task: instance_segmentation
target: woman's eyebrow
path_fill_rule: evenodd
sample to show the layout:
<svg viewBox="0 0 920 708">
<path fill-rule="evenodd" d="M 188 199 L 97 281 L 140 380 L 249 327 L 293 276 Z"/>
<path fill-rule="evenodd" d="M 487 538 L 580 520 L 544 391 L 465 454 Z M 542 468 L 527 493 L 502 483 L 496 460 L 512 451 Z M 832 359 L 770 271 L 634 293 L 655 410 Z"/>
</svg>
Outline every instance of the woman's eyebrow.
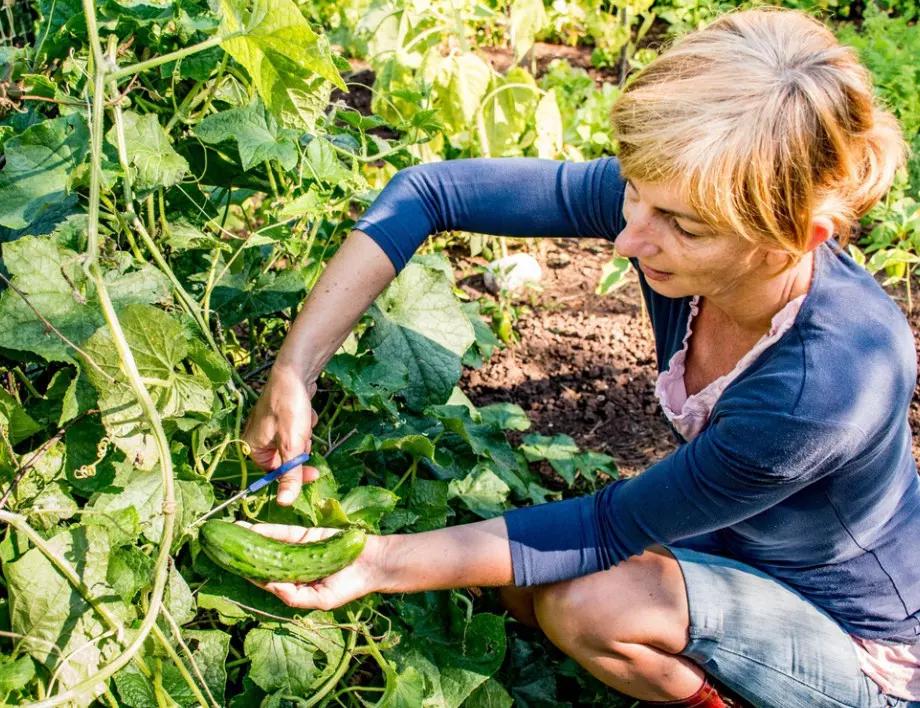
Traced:
<svg viewBox="0 0 920 708">
<path fill-rule="evenodd" d="M 685 220 L 694 222 L 704 224 L 703 220 L 698 216 L 664 208 L 656 207 L 656 210 L 664 214 Z"/>
<path fill-rule="evenodd" d="M 678 211 L 659 207 L 654 207 L 656 211 L 668 215 L 685 220 L 705 225 L 705 223 L 700 217 L 696 215 Z M 634 183 L 630 180 L 625 180 L 627 185 L 632 187 L 634 191 L 638 194 L 638 189 Z"/>
</svg>

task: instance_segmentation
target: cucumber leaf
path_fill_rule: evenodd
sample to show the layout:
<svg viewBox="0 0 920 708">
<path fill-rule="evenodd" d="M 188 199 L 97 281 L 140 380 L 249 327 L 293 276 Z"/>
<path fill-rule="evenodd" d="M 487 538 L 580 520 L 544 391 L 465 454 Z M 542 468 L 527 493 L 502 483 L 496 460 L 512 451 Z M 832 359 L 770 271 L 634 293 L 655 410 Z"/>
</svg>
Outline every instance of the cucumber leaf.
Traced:
<svg viewBox="0 0 920 708">
<path fill-rule="evenodd" d="M 461 375 L 461 358 L 474 340 L 472 326 L 452 291 L 452 284 L 440 271 L 411 262 L 378 298 L 371 310 L 375 325 L 366 336 L 364 345 L 373 350 L 378 361 L 398 362 L 408 370 L 409 384 L 402 393 L 411 409 L 419 411 L 428 403 L 440 404 L 448 400 Z"/>
<path fill-rule="evenodd" d="M 251 660 L 250 678 L 266 692 L 282 690 L 289 694 L 308 696 L 336 669 L 344 651 L 344 643 L 341 630 L 335 627 L 335 617 L 329 612 L 312 612 L 295 623 L 264 623 L 248 632 L 244 644 L 244 652 Z"/>
<path fill-rule="evenodd" d="M 159 123 L 155 114 L 140 115 L 129 110 L 123 113 L 126 148 L 129 166 L 133 172 L 133 188 L 140 192 L 144 192 L 161 187 L 169 187 L 179 183 L 189 169 L 188 162 L 174 150 L 165 132 Z M 106 135 L 107 140 L 114 148 L 118 147 L 117 134 L 114 127 Z"/>
<path fill-rule="evenodd" d="M 12 243 L 2 244 L 4 263 L 13 276 L 12 284 L 27 297 L 32 306 L 62 334 L 79 347 L 104 323 L 94 288 L 81 268 L 79 254 L 45 237 L 26 237 Z M 52 361 L 75 362 L 72 348 L 49 329 L 17 292 L 10 288 L 0 294 L 0 346 L 15 350 L 32 352 Z M 151 303 L 166 300 L 169 294 L 169 282 L 155 267 L 146 264 L 137 270 L 129 273 L 123 272 L 109 278 L 110 295 L 117 311 L 130 303 Z"/>
<path fill-rule="evenodd" d="M 11 619 L 13 631 L 22 636 L 19 647 L 51 672 L 57 670 L 57 677 L 63 687 L 70 687 L 92 675 L 120 649 L 114 637 L 101 638 L 110 628 L 99 616 L 89 603 L 36 547 L 4 568 L 11 598 Z M 96 603 L 124 623 L 132 618 L 133 610 L 127 607 L 107 581 L 110 546 L 109 535 L 99 526 L 77 526 L 56 536 L 47 543 L 58 556 L 69 560 Z M 79 661 L 60 662 L 60 656 L 68 656 L 79 650 Z M 97 695 L 102 688 L 101 684 L 92 694 Z"/>
<path fill-rule="evenodd" d="M 243 169 L 247 170 L 256 165 L 272 159 L 277 160 L 285 170 L 291 170 L 296 166 L 299 156 L 297 145 L 299 135 L 296 131 L 280 126 L 274 116 L 266 111 L 264 104 L 257 100 L 243 108 L 225 110 L 207 117 L 195 128 L 195 134 L 207 144 L 216 144 L 228 140 L 234 141 L 237 145 Z"/>
<path fill-rule="evenodd" d="M 221 46 L 248 71 L 264 103 L 275 116 L 290 127 L 301 127 L 312 132 L 318 115 L 328 102 L 329 92 L 318 90 L 328 81 L 342 90 L 347 90 L 335 66 L 328 40 L 313 31 L 293 0 L 256 0 L 252 3 L 241 0 L 221 0 L 222 18 L 220 32 L 225 38 Z"/>
<path fill-rule="evenodd" d="M 138 369 L 161 416 L 165 418 L 180 418 L 187 415 L 204 419 L 210 415 L 214 396 L 210 381 L 203 373 L 189 374 L 182 369 L 182 363 L 189 353 L 189 345 L 180 323 L 163 311 L 150 306 L 128 305 L 120 315 L 121 327 Z M 157 458 L 156 448 L 141 407 L 122 367 L 118 349 L 107 326 L 101 327 L 84 345 L 84 371 L 98 392 L 103 423 L 118 447 L 134 462 L 145 469 L 151 469 Z"/>
<path fill-rule="evenodd" d="M 23 229 L 37 219 L 42 212 L 58 203 L 69 193 L 69 174 L 83 162 L 88 150 L 89 138 L 88 128 L 82 115 L 72 115 L 36 124 L 23 131 L 20 135 L 7 139 L 3 145 L 6 163 L 0 174 L 0 225 L 13 229 Z"/>
</svg>

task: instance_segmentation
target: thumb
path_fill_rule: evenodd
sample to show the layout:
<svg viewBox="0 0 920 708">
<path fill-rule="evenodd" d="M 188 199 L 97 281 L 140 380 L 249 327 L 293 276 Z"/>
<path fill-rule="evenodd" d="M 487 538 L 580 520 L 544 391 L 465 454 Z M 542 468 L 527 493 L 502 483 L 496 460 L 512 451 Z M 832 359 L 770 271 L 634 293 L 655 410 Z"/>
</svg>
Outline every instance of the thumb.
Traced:
<svg viewBox="0 0 920 708">
<path fill-rule="evenodd" d="M 292 504 L 300 492 L 303 481 L 302 466 L 297 466 L 280 477 L 277 495 L 277 500 L 280 505 L 285 506 Z M 281 442 L 279 449 L 283 461 L 291 460 L 305 451 L 303 441 L 299 439 L 295 441 Z"/>
</svg>

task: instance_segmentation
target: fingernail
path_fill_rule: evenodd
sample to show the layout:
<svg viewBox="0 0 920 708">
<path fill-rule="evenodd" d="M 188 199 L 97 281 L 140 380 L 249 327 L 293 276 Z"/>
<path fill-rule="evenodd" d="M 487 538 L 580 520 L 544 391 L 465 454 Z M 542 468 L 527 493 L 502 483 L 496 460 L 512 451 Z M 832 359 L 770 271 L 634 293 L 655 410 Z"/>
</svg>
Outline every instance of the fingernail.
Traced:
<svg viewBox="0 0 920 708">
<path fill-rule="evenodd" d="M 279 504 L 285 505 L 289 505 L 294 501 L 295 497 L 293 490 L 284 490 L 279 492 L 278 496 L 278 500 Z"/>
</svg>

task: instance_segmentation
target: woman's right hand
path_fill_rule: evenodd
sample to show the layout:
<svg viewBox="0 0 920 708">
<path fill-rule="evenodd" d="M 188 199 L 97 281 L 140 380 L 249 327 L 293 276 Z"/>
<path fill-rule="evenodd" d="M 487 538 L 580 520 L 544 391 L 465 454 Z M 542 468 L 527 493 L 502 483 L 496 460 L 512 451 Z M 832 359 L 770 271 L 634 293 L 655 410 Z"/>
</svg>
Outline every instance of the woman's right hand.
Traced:
<svg viewBox="0 0 920 708">
<path fill-rule="evenodd" d="M 272 371 L 269 379 L 247 421 L 242 437 L 251 449 L 250 456 L 257 465 L 266 471 L 274 469 L 304 452 L 310 452 L 312 430 L 317 422 L 317 416 L 311 405 L 311 399 L 316 391 L 316 382 L 307 384 L 300 375 L 286 368 L 276 366 Z M 278 504 L 289 505 L 293 503 L 300 491 L 302 484 L 315 481 L 319 476 L 318 470 L 310 466 L 302 466 L 293 469 L 280 478 L 277 496 Z"/>
</svg>

